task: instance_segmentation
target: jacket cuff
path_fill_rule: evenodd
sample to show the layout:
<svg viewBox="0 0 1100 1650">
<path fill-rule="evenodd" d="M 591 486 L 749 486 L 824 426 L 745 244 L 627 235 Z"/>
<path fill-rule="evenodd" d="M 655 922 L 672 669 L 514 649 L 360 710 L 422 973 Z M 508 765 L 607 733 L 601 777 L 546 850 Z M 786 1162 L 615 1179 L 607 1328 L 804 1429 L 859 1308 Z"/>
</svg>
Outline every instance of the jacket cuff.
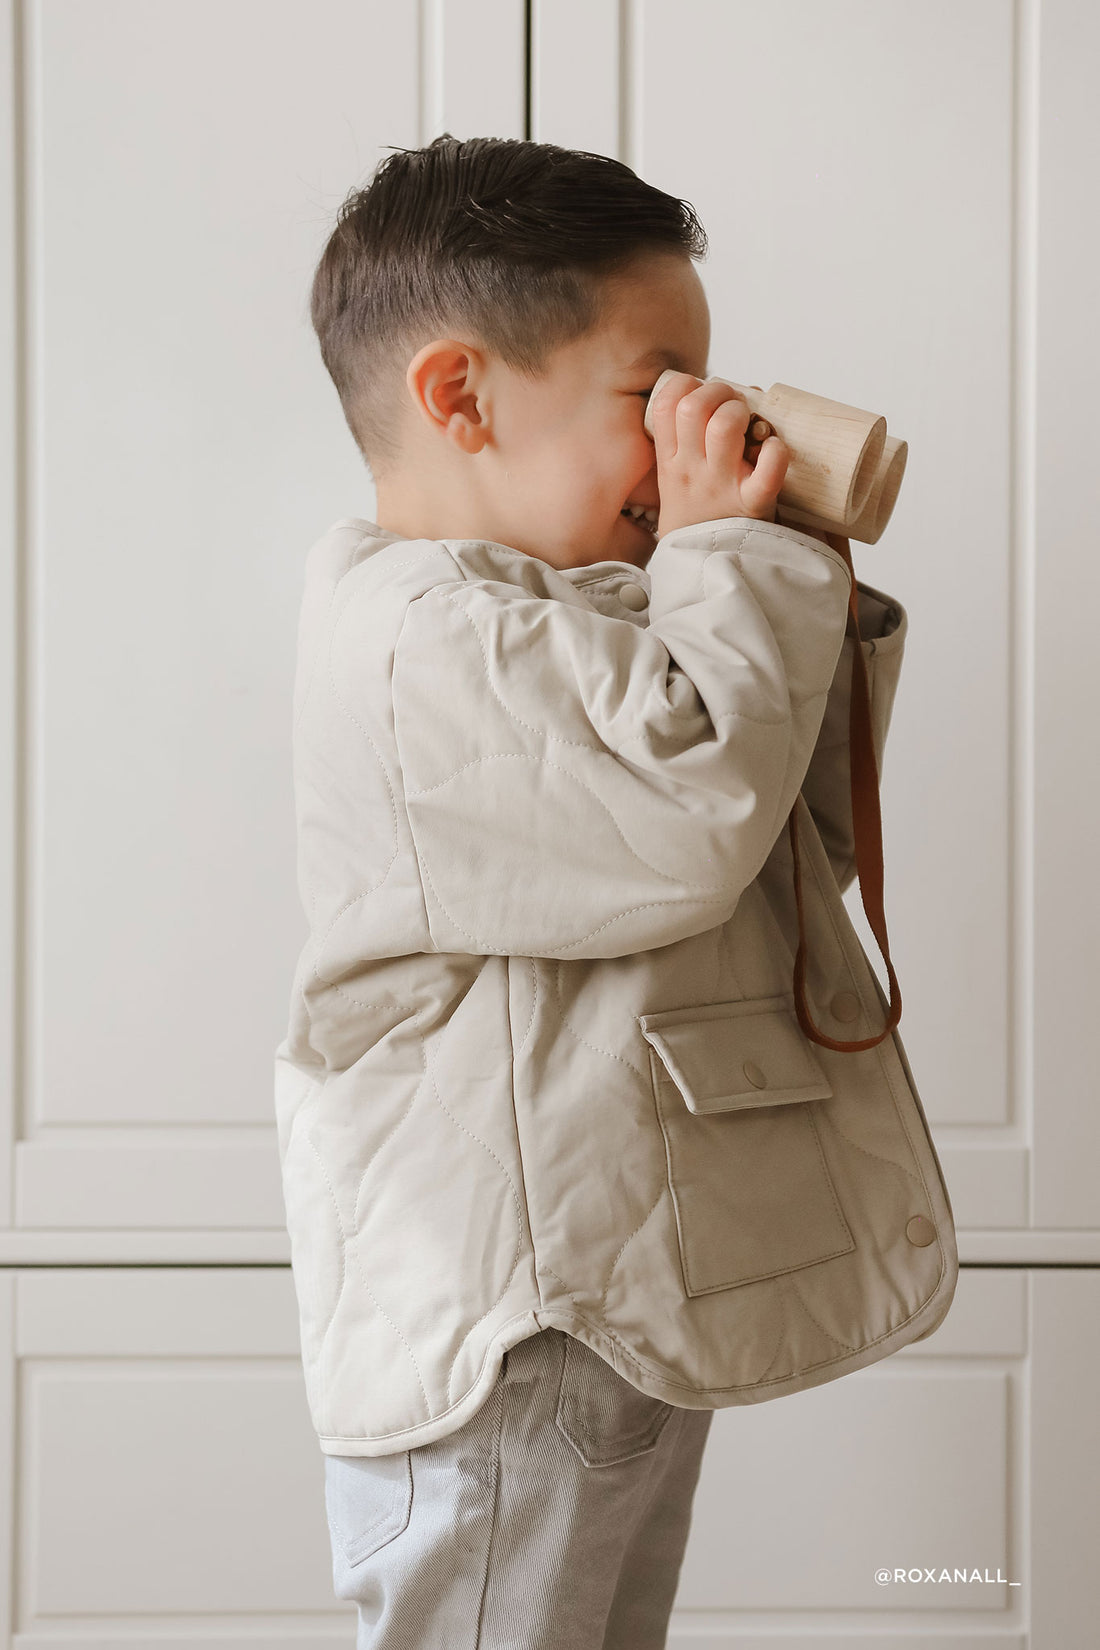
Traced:
<svg viewBox="0 0 1100 1650">
<path fill-rule="evenodd" d="M 848 565 L 840 554 L 822 541 L 790 525 L 747 517 L 727 517 L 691 524 L 675 529 L 658 539 L 653 555 L 657 554 L 662 545 L 670 543 L 673 547 L 719 549 L 724 547 L 716 541 L 716 533 L 735 531 L 745 534 L 749 532 L 798 544 L 825 557 L 842 569 L 851 581 Z"/>
</svg>

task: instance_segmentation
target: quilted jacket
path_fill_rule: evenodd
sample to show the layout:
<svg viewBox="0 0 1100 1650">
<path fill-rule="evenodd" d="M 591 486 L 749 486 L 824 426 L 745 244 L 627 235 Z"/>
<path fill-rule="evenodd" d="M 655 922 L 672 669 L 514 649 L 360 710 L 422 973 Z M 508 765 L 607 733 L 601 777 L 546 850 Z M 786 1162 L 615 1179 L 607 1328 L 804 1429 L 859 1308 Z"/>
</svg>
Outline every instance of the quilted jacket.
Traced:
<svg viewBox="0 0 1100 1650">
<path fill-rule="evenodd" d="M 550 1325 L 582 1340 L 638 1389 L 678 1407 L 713 1408 L 774 1398 L 842 1376 L 932 1331 L 949 1307 L 958 1269 L 950 1204 L 898 1031 L 870 1050 L 838 1053 L 805 1038 L 794 1012 L 792 973 L 798 933 L 787 817 L 797 803 L 812 1022 L 835 1039 L 870 1038 L 885 1025 L 885 1000 L 840 897 L 854 877 L 848 755 L 850 571 L 836 550 L 791 527 L 733 517 L 682 528 L 660 539 L 645 570 L 612 560 L 565 571 L 493 541 L 404 539 L 363 520 L 339 520 L 307 554 L 292 732 L 301 898 L 310 930 L 293 979 L 288 1033 L 275 1052 L 275 1113 L 308 1403 L 324 1453 L 379 1456 L 431 1441 L 461 1426 L 488 1397 L 506 1348 Z M 908 622 L 891 596 L 856 585 L 879 771 Z"/>
</svg>

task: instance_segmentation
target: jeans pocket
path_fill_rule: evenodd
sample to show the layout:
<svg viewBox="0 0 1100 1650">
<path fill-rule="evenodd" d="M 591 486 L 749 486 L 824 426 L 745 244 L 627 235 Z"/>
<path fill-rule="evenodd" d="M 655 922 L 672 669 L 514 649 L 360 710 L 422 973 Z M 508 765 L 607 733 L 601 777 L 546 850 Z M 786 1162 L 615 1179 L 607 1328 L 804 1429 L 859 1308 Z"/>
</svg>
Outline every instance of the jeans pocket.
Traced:
<svg viewBox="0 0 1100 1650">
<path fill-rule="evenodd" d="M 325 1501 L 333 1547 L 338 1544 L 348 1564 L 357 1565 L 401 1533 L 409 1523 L 412 1501 L 412 1478 L 410 1450 L 380 1456 L 325 1456 Z"/>
<path fill-rule="evenodd" d="M 618 1374 L 603 1358 L 573 1336 L 562 1332 L 563 1358 L 555 1418 L 556 1425 L 588 1467 L 600 1467 L 630 1460 L 654 1449 L 673 1412 L 673 1407 L 640 1391 Z"/>
</svg>

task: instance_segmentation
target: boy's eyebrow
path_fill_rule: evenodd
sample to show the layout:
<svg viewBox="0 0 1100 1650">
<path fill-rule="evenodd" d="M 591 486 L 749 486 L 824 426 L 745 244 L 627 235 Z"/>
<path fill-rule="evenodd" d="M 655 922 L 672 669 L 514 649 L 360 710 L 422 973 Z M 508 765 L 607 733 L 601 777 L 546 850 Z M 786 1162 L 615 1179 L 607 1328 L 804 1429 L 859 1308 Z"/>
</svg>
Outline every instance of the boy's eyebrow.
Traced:
<svg viewBox="0 0 1100 1650">
<path fill-rule="evenodd" d="M 689 370 L 682 355 L 675 351 L 660 347 L 655 347 L 644 353 L 631 363 L 627 370 L 637 370 L 642 368 L 659 366 L 685 372 Z"/>
</svg>

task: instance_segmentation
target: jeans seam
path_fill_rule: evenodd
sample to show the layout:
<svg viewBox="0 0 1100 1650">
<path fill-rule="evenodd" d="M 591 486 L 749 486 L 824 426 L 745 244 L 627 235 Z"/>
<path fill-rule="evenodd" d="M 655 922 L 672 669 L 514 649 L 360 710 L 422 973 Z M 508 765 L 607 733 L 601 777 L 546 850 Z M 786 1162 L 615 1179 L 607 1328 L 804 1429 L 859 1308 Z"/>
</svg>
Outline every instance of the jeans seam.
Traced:
<svg viewBox="0 0 1100 1650">
<path fill-rule="evenodd" d="M 501 1441 L 504 1407 L 504 1383 L 507 1367 L 506 1361 L 496 1388 L 498 1396 L 496 1425 L 492 1461 L 492 1511 L 483 1578 L 475 1632 L 474 1650 L 478 1650 L 482 1642 L 482 1631 L 494 1539 L 496 1532 L 500 1495 L 501 1459 Z"/>
</svg>

